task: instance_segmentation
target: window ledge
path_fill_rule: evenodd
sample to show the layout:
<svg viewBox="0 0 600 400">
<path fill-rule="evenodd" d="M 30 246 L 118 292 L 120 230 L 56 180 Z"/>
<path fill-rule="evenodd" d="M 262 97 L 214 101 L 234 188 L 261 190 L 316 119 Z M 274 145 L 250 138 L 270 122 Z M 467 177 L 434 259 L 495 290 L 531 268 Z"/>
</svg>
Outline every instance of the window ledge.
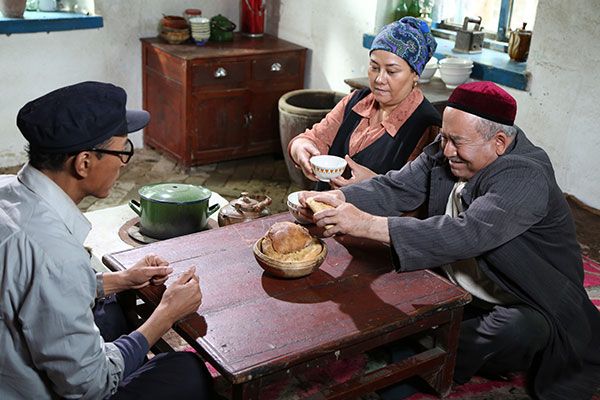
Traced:
<svg viewBox="0 0 600 400">
<path fill-rule="evenodd" d="M 531 74 L 527 70 L 527 62 L 520 63 L 511 61 L 508 54 L 484 48 L 481 53 L 472 54 L 453 52 L 454 41 L 437 37 L 436 41 L 438 45 L 434 56 L 439 59 L 450 57 L 465 58 L 473 61 L 473 69 L 470 78 L 491 81 L 506 86 L 521 90 L 528 90 L 531 78 Z M 374 35 L 365 33 L 363 36 L 363 47 L 369 49 L 374 39 Z"/>
<path fill-rule="evenodd" d="M 57 12 L 40 12 L 34 11 L 30 12 L 26 11 L 23 18 L 8 18 L 0 17 L 0 34 L 10 35 L 11 34 L 22 33 L 45 32 L 99 28 L 103 27 L 103 20 L 101 16 L 79 14 L 75 13 Z"/>
</svg>

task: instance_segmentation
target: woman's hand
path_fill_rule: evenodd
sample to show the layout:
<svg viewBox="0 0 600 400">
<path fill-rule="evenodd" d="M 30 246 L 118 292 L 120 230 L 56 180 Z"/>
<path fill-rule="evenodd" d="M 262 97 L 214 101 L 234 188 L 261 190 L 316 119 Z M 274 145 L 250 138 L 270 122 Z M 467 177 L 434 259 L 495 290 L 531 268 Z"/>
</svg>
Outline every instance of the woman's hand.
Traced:
<svg viewBox="0 0 600 400">
<path fill-rule="evenodd" d="M 337 188 L 347 186 L 351 184 L 357 183 L 371 178 L 377 175 L 377 174 L 368 168 L 361 165 L 357 163 L 350 157 L 346 154 L 345 158 L 351 171 L 351 178 L 349 179 L 344 178 L 341 176 L 332 179 L 330 183 L 333 188 Z"/>
<path fill-rule="evenodd" d="M 309 159 L 314 156 L 321 154 L 312 140 L 300 138 L 293 141 L 290 150 L 290 154 L 296 166 L 300 168 L 305 176 L 312 181 L 318 181 L 318 178 L 314 174 Z"/>
<path fill-rule="evenodd" d="M 124 283 L 129 289 L 138 289 L 150 285 L 158 286 L 163 284 L 168 278 L 173 271 L 173 267 L 169 267 L 169 262 L 154 254 L 149 254 L 139 261 L 133 266 L 125 271 L 122 272 Z"/>
</svg>

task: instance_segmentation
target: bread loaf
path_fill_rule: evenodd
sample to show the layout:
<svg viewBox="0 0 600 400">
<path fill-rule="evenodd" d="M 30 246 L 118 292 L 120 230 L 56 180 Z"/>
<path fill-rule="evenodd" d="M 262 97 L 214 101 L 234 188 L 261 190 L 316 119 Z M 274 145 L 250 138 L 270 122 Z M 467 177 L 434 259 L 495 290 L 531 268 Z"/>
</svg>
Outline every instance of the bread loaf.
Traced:
<svg viewBox="0 0 600 400">
<path fill-rule="evenodd" d="M 271 240 L 274 250 L 281 254 L 288 254 L 302 249 L 310 244 L 312 238 L 307 229 L 294 223 L 285 221 L 276 223 L 271 227 L 267 233 L 267 235 Z"/>
<path fill-rule="evenodd" d="M 263 253 L 269 257 L 281 261 L 305 261 L 316 257 L 322 252 L 322 246 L 318 239 L 312 237 L 306 228 L 291 222 L 278 222 L 272 226 L 262 240 L 261 247 Z"/>
<path fill-rule="evenodd" d="M 311 197 L 307 199 L 306 198 L 306 202 L 309 207 L 313 212 L 313 213 L 317 213 L 324 210 L 329 209 L 336 208 L 328 204 L 315 200 L 314 197 Z M 333 227 L 333 225 L 325 225 L 325 229 L 329 229 Z"/>
<path fill-rule="evenodd" d="M 309 197 L 311 198 L 306 199 L 306 202 L 313 212 L 314 213 L 316 213 L 327 209 L 336 208 L 328 204 L 315 200 L 314 197 Z"/>
</svg>

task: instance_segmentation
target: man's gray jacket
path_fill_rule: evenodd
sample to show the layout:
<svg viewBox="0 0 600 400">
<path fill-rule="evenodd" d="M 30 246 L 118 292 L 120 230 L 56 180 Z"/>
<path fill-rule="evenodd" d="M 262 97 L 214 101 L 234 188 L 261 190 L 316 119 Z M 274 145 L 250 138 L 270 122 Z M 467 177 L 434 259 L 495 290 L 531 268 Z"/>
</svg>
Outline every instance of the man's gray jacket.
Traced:
<svg viewBox="0 0 600 400">
<path fill-rule="evenodd" d="M 544 315 L 551 325 L 551 338 L 546 348 L 535 361 L 530 374 L 533 394 L 542 399 L 587 399 L 600 383 L 600 313 L 590 301 L 584 289 L 582 260 L 571 214 L 563 194 L 556 182 L 552 165 L 546 153 L 531 143 L 520 129 L 505 154 L 480 171 L 468 181 L 461 195 L 465 211 L 455 218 L 444 214 L 449 195 L 456 181 L 442 152 L 439 139 L 424 149 L 421 155 L 402 169 L 342 189 L 347 201 L 374 215 L 387 216 L 394 262 L 400 272 L 440 266 L 461 259 L 475 258 L 482 271 L 495 283 Z M 408 217 L 399 217 L 400 213 L 415 209 L 425 203 L 428 208 L 428 218 L 424 220 Z"/>
</svg>

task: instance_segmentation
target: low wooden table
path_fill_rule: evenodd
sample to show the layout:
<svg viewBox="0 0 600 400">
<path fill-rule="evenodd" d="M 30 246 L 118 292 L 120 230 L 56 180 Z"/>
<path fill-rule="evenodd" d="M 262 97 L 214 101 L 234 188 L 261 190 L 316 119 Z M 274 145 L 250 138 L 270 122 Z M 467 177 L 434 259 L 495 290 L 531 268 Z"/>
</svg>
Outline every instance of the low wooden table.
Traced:
<svg viewBox="0 0 600 400">
<path fill-rule="evenodd" d="M 399 274 L 392 270 L 388 248 L 375 243 L 356 239 L 324 239 L 330 252 L 320 269 L 307 277 L 293 280 L 273 278 L 261 269 L 253 255 L 252 246 L 275 222 L 292 219 L 287 212 L 274 216 L 180 237 L 108 255 L 102 259 L 113 270 L 125 269 L 147 253 L 156 253 L 169 260 L 175 271 L 167 285 L 191 265 L 196 265 L 203 294 L 203 302 L 197 313 L 178 322 L 174 329 L 183 337 L 232 384 L 234 399 L 258 399 L 264 383 L 309 369 L 325 366 L 333 360 L 362 353 L 411 335 L 426 333 L 433 339 L 433 345 L 421 353 L 358 378 L 331 387 L 313 398 L 346 399 L 370 392 L 415 375 L 423 376 L 439 394 L 444 395 L 449 392 L 455 360 L 462 307 L 471 300 L 469 294 L 437 275 L 426 270 Z M 150 287 L 138 291 L 143 300 L 153 308 L 159 303 L 163 289 Z"/>
</svg>

